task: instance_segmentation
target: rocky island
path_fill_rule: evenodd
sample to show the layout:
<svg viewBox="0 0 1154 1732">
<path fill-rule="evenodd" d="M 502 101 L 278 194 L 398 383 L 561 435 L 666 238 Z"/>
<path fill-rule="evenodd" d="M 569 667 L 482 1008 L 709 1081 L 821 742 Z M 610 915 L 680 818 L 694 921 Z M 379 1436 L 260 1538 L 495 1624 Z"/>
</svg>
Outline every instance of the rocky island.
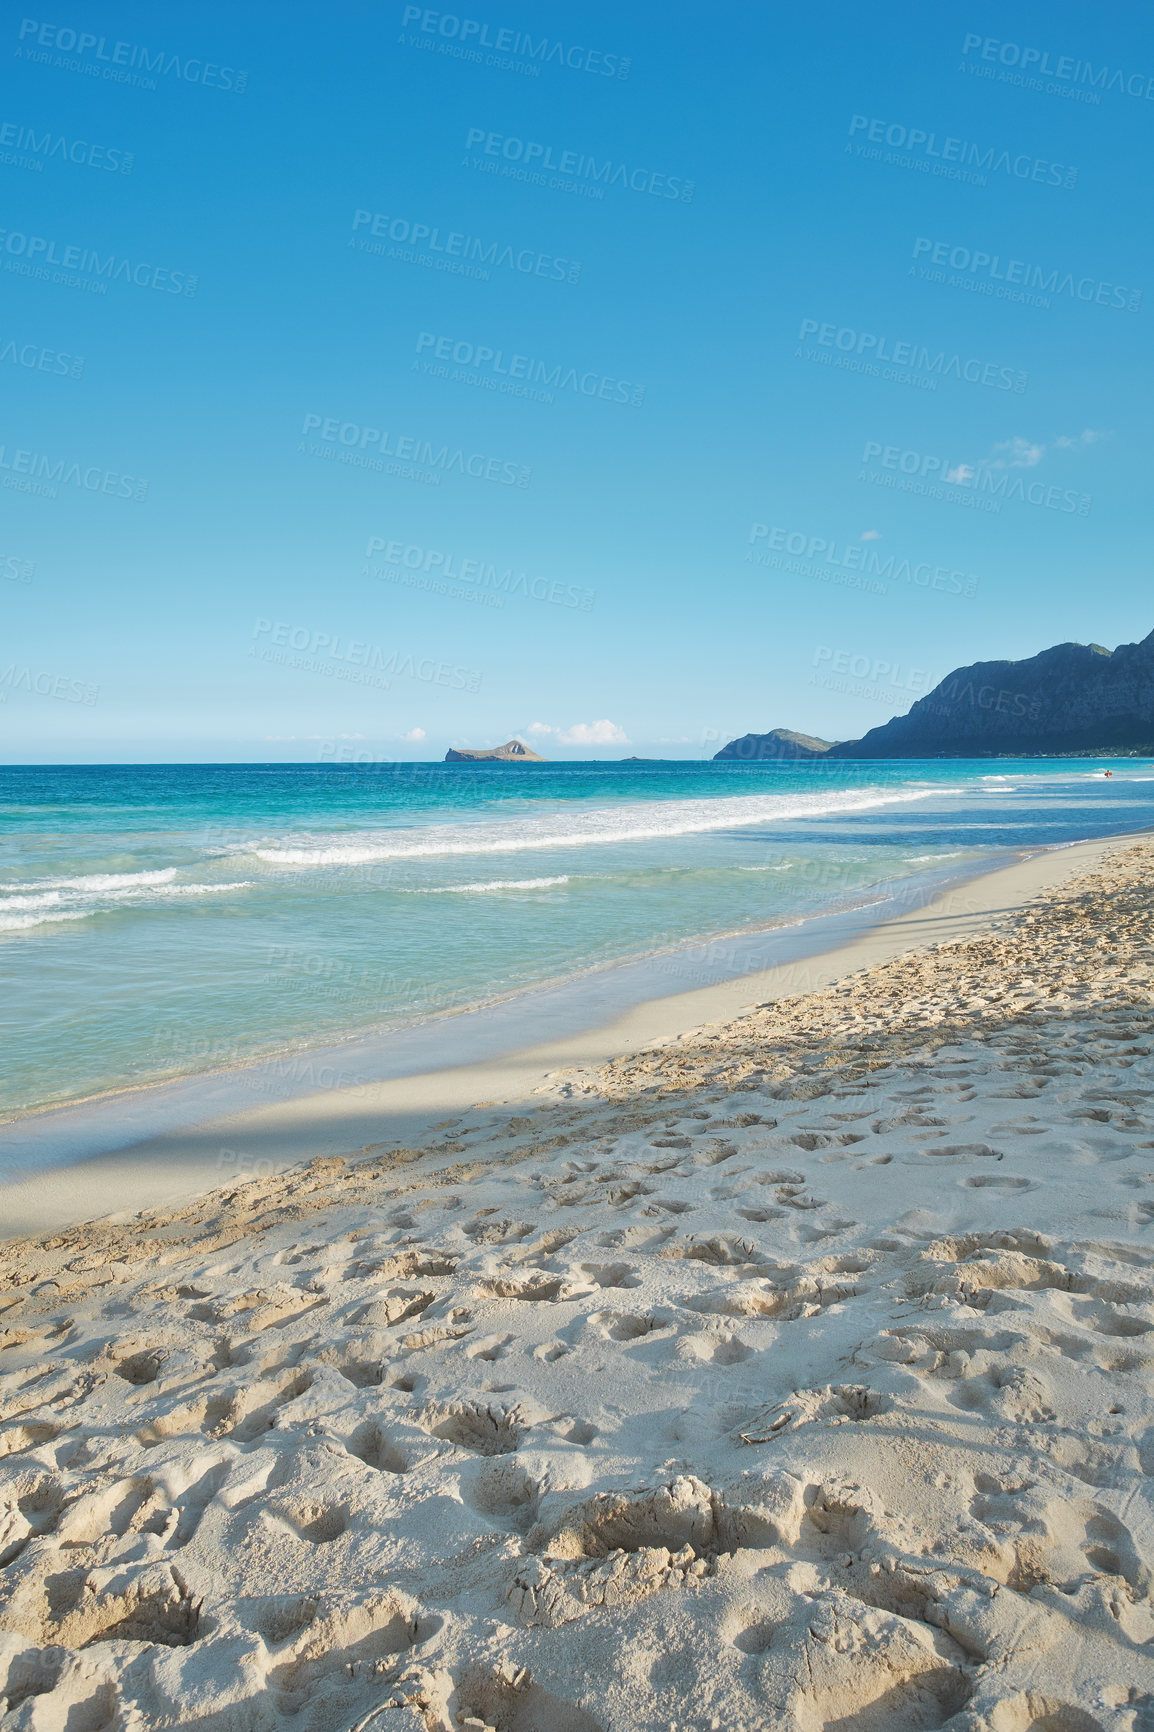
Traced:
<svg viewBox="0 0 1154 1732">
<path fill-rule="evenodd" d="M 518 739 L 513 739 L 498 747 L 490 749 L 458 749 L 450 748 L 446 753 L 444 762 L 451 763 L 485 761 L 502 762 L 544 762 L 548 761 L 528 748 Z"/>
<path fill-rule="evenodd" d="M 734 760 L 739 761 L 798 760 L 822 756 L 831 751 L 833 743 L 788 729 L 776 728 L 764 734 L 749 733 L 730 742 L 713 756 L 716 761 Z"/>
</svg>

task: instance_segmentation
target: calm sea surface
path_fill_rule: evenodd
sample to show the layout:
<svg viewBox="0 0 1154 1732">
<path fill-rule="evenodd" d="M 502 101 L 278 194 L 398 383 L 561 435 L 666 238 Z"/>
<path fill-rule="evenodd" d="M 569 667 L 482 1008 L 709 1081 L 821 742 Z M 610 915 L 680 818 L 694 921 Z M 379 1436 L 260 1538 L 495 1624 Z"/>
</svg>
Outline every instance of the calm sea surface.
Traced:
<svg viewBox="0 0 1154 1732">
<path fill-rule="evenodd" d="M 867 904 L 898 880 L 1154 823 L 1154 766 L 1140 761 L 989 761 L 752 766 L 711 763 L 17 768 L 0 770 L 0 966 L 3 975 L 0 1109 L 8 1113 L 298 1048 L 506 996 L 522 988 L 707 938 L 792 923 L 809 915 Z"/>
</svg>

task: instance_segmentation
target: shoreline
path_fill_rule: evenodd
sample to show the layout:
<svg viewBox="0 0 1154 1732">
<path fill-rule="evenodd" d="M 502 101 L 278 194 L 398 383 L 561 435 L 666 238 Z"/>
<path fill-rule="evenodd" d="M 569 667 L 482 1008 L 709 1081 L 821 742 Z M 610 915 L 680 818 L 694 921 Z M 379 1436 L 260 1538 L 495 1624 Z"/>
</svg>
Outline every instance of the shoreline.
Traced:
<svg viewBox="0 0 1154 1732">
<path fill-rule="evenodd" d="M 111 1107 L 126 1106 L 125 1120 L 100 1150 L 25 1172 L 0 1187 L 0 1238 L 10 1239 L 76 1225 L 81 1221 L 163 1207 L 256 1175 L 267 1176 L 319 1157 L 352 1157 L 426 1137 L 446 1115 L 508 1115 L 582 1092 L 597 1067 L 705 1026 L 734 1018 L 755 1004 L 812 992 L 915 949 L 972 935 L 1149 832 L 1137 831 L 1035 851 L 1009 865 L 961 876 L 941 893 L 888 919 L 862 922 L 863 908 L 808 919 L 755 937 L 804 934 L 800 954 L 702 986 L 639 998 L 607 1016 L 604 1003 L 588 1007 L 603 1014 L 544 1040 L 502 1045 L 499 1037 L 474 1061 L 412 1068 L 366 1082 L 358 1077 L 319 1090 L 281 1089 L 263 1104 L 236 1110 L 228 1085 L 276 1066 L 276 1060 L 215 1074 L 225 1090 L 224 1110 L 184 1119 L 163 1129 L 150 1128 L 145 1096 L 207 1094 L 204 1075 L 99 1097 Z M 85 1108 L 47 1108 L 0 1126 L 0 1157 L 17 1142 L 13 1132 L 59 1125 Z M 489 1036 L 500 1037 L 496 1013 L 509 1004 L 549 998 L 539 989 L 478 1012 L 455 1013 L 487 1019 Z M 620 983 L 625 972 L 667 963 L 685 950 L 605 970 L 602 978 Z M 442 1036 L 452 1019 L 437 1019 L 418 1026 Z M 320 1050 L 354 1056 L 355 1041 Z"/>
<path fill-rule="evenodd" d="M 734 928 L 678 940 L 638 954 L 614 958 L 459 1004 L 400 1012 L 350 1030 L 324 1033 L 232 1058 L 222 1055 L 206 1068 L 160 1074 L 138 1081 L 119 1083 L 84 1094 L 0 1110 L 0 1159 L 6 1132 L 58 1116 L 78 1114 L 130 1101 L 132 1097 L 243 1078 L 265 1070 L 310 1066 L 318 1057 L 336 1062 L 359 1049 L 465 1019 L 486 1017 L 495 1010 L 565 995 L 576 999 L 599 982 L 649 972 L 689 978 L 717 972 L 719 981 L 698 980 L 698 984 L 714 984 L 760 971 L 757 967 L 736 966 L 715 955 L 720 947 L 753 947 L 790 932 L 820 930 L 824 923 L 852 922 L 872 908 L 931 896 L 937 886 L 959 886 L 1029 855 L 1050 850 L 1005 848 L 995 864 L 995 853 L 979 854 L 960 870 L 944 866 L 868 884 L 828 910 L 785 915 L 773 924 Z M 644 999 L 628 999 L 625 1009 Z M 672 995 L 655 991 L 654 998 Z"/>
<path fill-rule="evenodd" d="M 424 1145 L 376 1149 L 218 1188 L 177 1209 L 135 1212 L 0 1247 L 0 1480 L 6 1512 L 0 1688 L 29 1726 L 110 1723 L 159 1728 L 196 1722 L 230 1732 L 281 1726 L 630 1732 L 717 1726 L 740 1732 L 948 1725 L 964 1732 L 1143 1731 L 1154 1692 L 1154 1278 L 1154 836 L 1149 832 L 1025 860 L 851 948 L 806 969 L 810 991 L 743 1006 L 740 991 L 692 996 L 733 1017 L 636 1046 L 597 1070 L 555 1075 L 527 1115 L 442 1119 Z"/>
</svg>

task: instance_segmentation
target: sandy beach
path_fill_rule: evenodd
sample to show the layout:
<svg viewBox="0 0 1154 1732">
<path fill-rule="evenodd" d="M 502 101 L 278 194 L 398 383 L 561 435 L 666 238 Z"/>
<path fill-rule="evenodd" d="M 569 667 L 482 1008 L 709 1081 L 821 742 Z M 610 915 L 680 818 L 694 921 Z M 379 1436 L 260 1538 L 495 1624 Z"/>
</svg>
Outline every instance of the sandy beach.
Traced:
<svg viewBox="0 0 1154 1732">
<path fill-rule="evenodd" d="M 278 1105 L 28 1180 L 3 1194 L 8 1228 L 39 1234 L 0 1246 L 0 1727 L 32 1732 L 201 1727 L 207 1732 L 446 1732 L 817 1731 L 1150 1732 L 1154 1724 L 1154 1558 L 1151 1232 L 1154 1228 L 1154 840 L 1124 837 L 1034 857 L 804 965 L 646 1004 L 611 1027 L 476 1066 Z M 211 1190 L 227 1145 L 241 1174 L 266 1160 L 288 1169 Z"/>
</svg>

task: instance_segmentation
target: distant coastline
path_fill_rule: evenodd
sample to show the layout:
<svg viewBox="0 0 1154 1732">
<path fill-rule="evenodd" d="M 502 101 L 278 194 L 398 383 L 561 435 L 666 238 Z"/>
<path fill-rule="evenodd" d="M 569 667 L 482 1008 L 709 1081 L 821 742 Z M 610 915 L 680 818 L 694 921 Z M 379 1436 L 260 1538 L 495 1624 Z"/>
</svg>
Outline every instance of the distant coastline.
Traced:
<svg viewBox="0 0 1154 1732">
<path fill-rule="evenodd" d="M 1098 644 L 1064 643 L 1019 661 L 989 661 L 956 668 L 909 709 L 854 741 L 829 742 L 780 728 L 731 740 L 715 756 L 721 760 L 841 760 L 1120 757 L 1154 756 L 1154 630 L 1140 643 L 1121 644 L 1113 652 Z"/>
</svg>

